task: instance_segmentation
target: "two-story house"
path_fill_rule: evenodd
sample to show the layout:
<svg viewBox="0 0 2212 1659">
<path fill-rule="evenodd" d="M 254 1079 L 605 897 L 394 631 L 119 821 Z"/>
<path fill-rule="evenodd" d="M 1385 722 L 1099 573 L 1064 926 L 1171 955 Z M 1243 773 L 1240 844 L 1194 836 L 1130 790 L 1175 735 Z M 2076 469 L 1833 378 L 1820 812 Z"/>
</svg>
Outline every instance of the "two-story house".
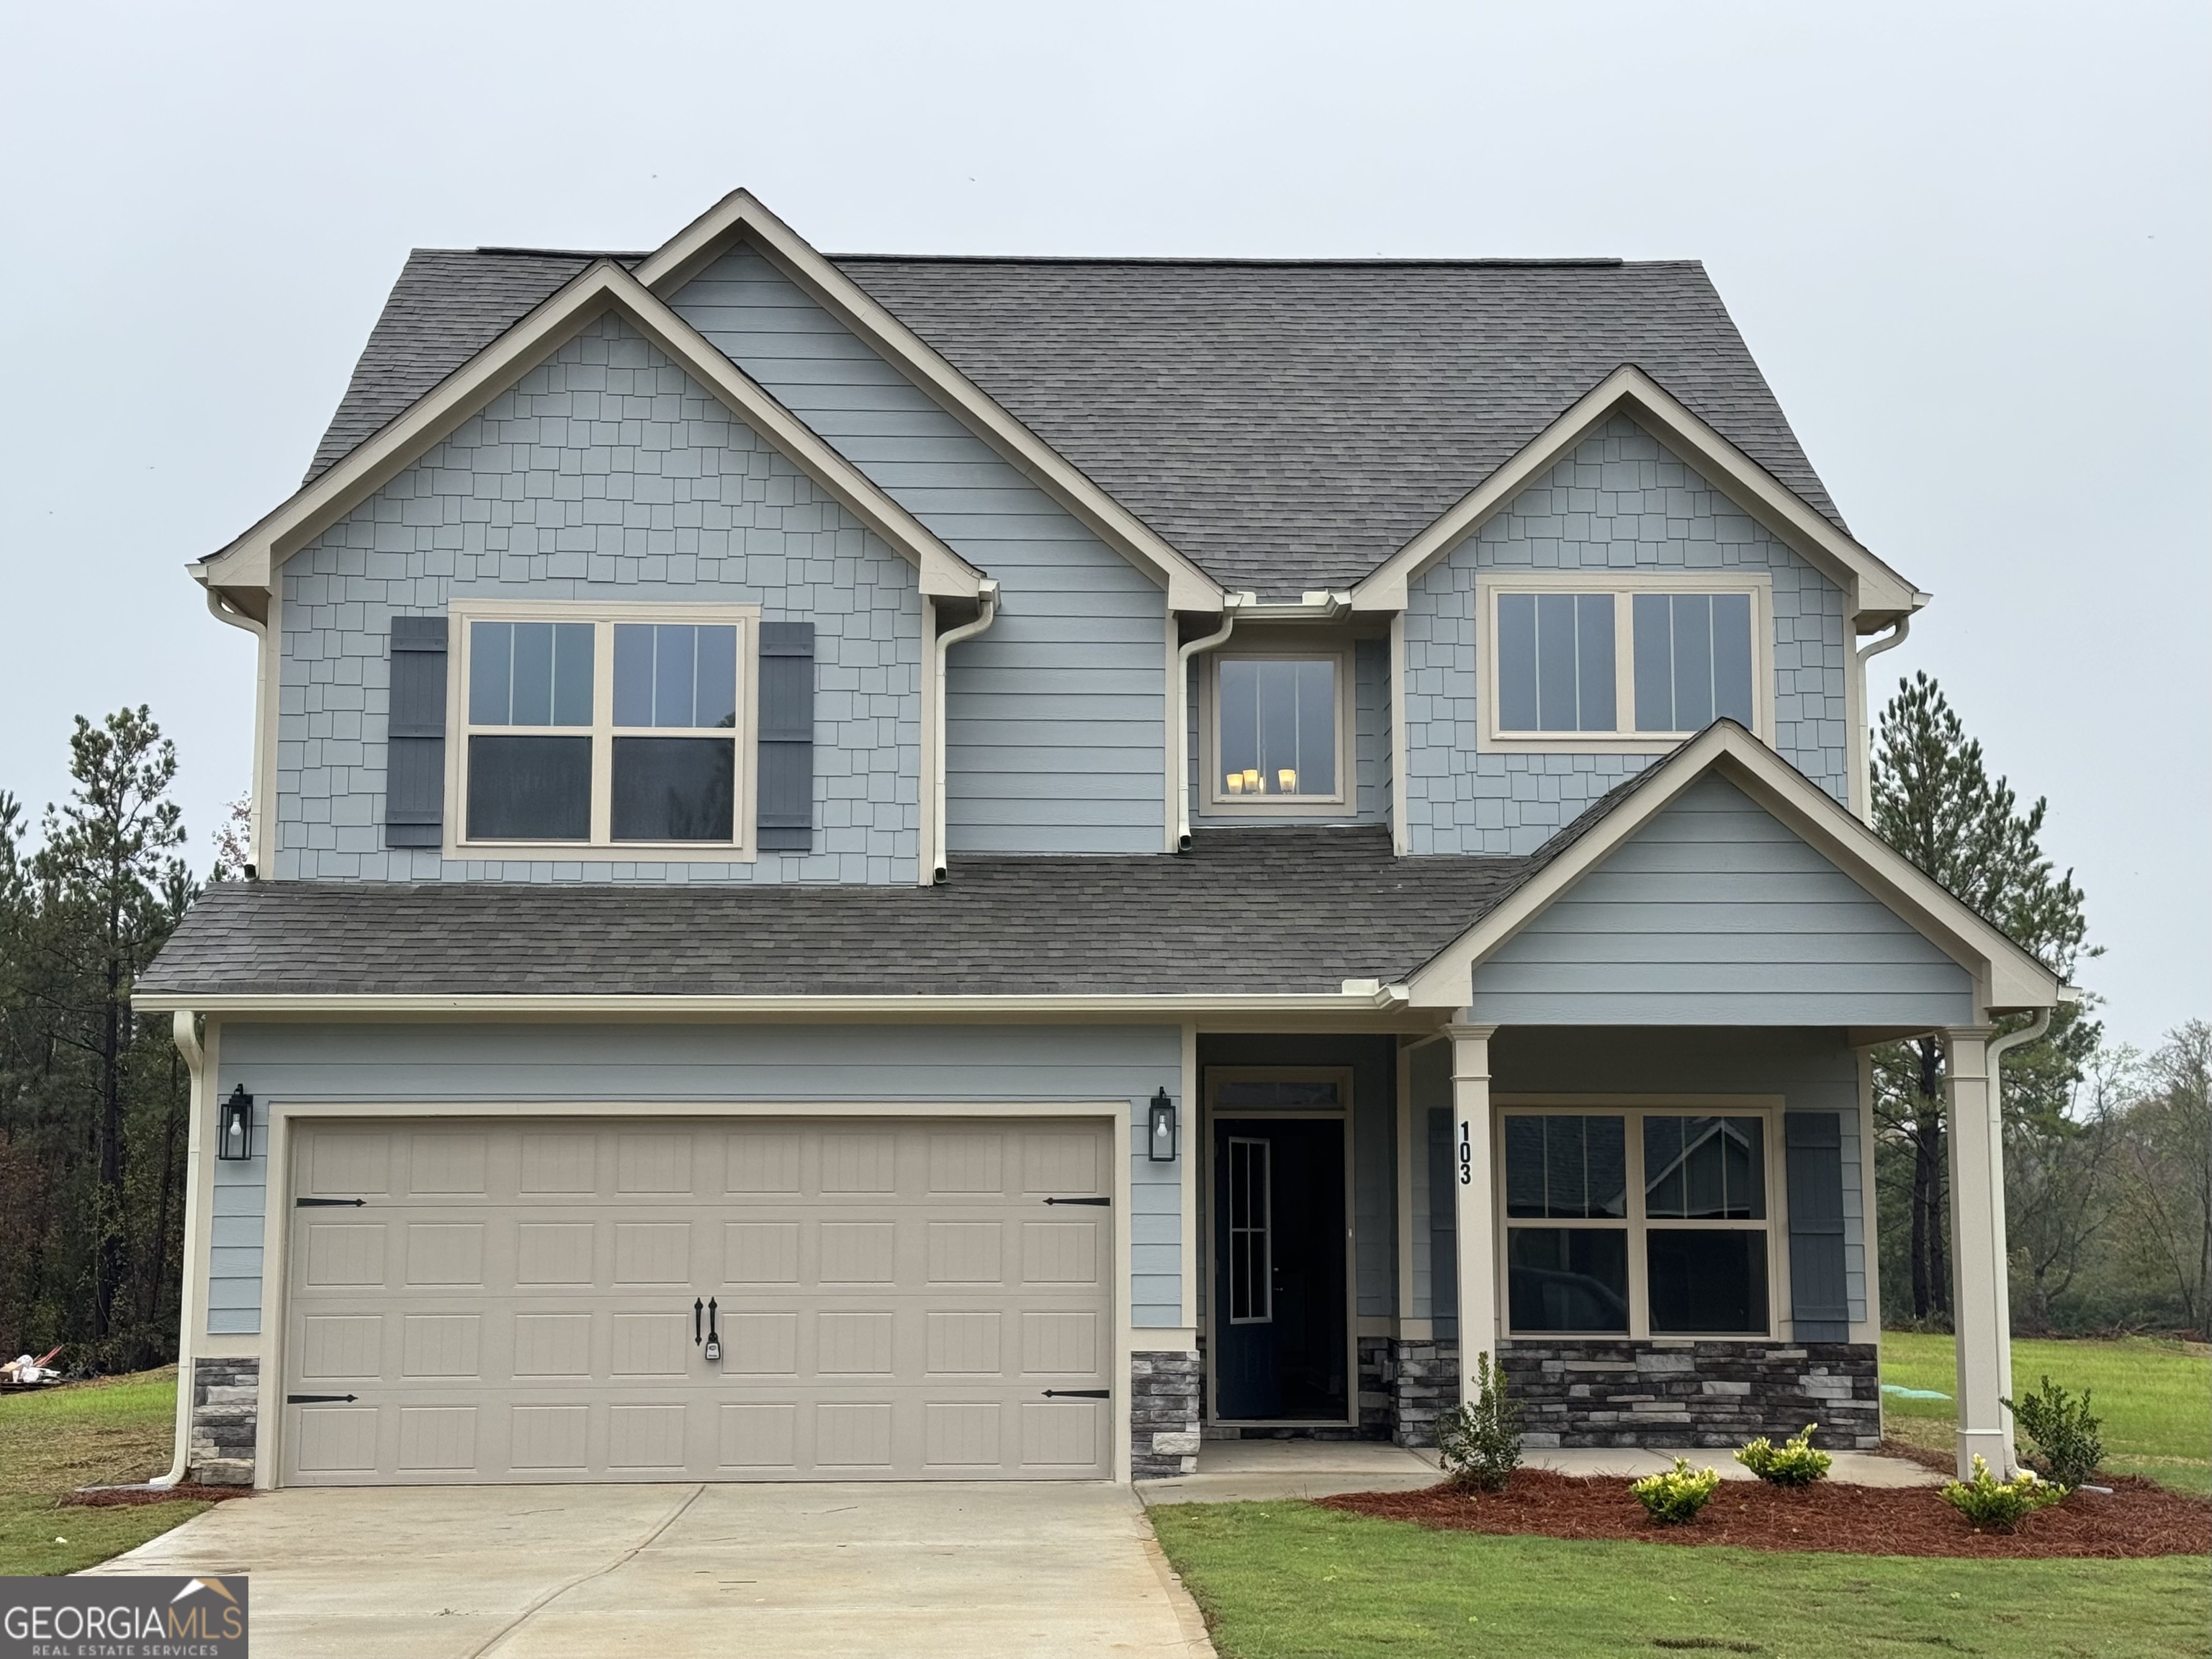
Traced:
<svg viewBox="0 0 2212 1659">
<path fill-rule="evenodd" d="M 831 258 L 739 191 L 650 253 L 431 250 L 409 260 L 299 492 L 192 570 L 213 612 L 258 642 L 251 878 L 210 888 L 137 991 L 141 1009 L 169 1011 L 194 1079 L 182 1432 L 198 1478 L 286 1484 L 855 1478 L 1144 1478 L 1187 1470 L 1203 1436 L 1426 1437 L 1482 1352 L 1503 1364 L 1540 1444 L 1717 1443 L 1819 1420 L 1828 1444 L 1869 1445 L 1880 1432 L 1869 1045 L 1935 1030 L 1949 1043 L 1962 1449 L 2007 1460 L 2008 1347 L 1992 1024 L 2060 999 L 2050 972 L 1869 832 L 1864 665 L 1929 598 L 1852 538 L 1696 263 Z"/>
</svg>

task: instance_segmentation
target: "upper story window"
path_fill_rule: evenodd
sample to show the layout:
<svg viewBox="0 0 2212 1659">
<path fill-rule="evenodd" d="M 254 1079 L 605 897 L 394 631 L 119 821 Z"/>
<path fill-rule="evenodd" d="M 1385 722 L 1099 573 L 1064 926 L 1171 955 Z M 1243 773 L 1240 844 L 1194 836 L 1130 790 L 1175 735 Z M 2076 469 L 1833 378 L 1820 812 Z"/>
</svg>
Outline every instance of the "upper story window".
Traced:
<svg viewBox="0 0 2212 1659">
<path fill-rule="evenodd" d="M 1635 1335 L 1765 1335 L 1772 1329 L 1772 1255 L 1765 1114 L 1652 1109 L 1509 1111 L 1503 1115 L 1501 1170 L 1505 1228 L 1508 1319 L 1514 1333 Z"/>
<path fill-rule="evenodd" d="M 1200 748 L 1208 813 L 1327 817 L 1348 811 L 1347 699 L 1351 683 L 1348 655 L 1340 650 L 1224 651 L 1206 659 L 1210 690 Z"/>
<path fill-rule="evenodd" d="M 1486 575 L 1478 581 L 1478 659 L 1486 664 L 1481 737 L 1485 747 L 1505 749 L 1601 748 L 1628 751 L 1663 750 L 1720 718 L 1733 719 L 1771 742 L 1771 580 L 1758 573 L 1611 575 L 1581 572 Z"/>
<path fill-rule="evenodd" d="M 462 814 L 459 843 L 470 850 L 543 849 L 550 844 L 605 849 L 744 852 L 748 785 L 744 732 L 757 615 L 750 606 L 533 606 L 462 603 L 453 609 L 461 635 L 462 741 L 451 746 Z"/>
</svg>

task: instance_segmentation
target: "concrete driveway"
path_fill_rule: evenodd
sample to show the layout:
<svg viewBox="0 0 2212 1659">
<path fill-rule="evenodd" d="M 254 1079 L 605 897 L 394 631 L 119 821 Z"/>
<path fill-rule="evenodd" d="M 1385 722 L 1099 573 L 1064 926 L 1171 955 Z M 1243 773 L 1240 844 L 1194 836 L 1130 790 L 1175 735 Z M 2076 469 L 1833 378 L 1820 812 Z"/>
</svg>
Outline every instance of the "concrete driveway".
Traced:
<svg viewBox="0 0 2212 1659">
<path fill-rule="evenodd" d="M 994 1484 L 493 1487 L 284 1491 L 223 1504 L 93 1573 L 248 1573 L 256 1659 L 543 1659 L 621 1655 L 929 1656 L 1185 1659 L 1213 1653 L 1193 1603 L 1170 1574 L 1138 1503 L 1126 1486 Z"/>
</svg>

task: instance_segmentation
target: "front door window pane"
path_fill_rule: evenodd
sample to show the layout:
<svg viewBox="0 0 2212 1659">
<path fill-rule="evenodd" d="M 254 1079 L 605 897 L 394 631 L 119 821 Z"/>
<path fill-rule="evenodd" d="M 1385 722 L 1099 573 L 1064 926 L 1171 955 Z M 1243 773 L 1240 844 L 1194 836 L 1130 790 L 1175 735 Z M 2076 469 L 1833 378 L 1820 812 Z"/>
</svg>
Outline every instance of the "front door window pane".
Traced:
<svg viewBox="0 0 2212 1659">
<path fill-rule="evenodd" d="M 734 807 L 733 745 L 727 738 L 615 737 L 612 740 L 611 836 L 617 842 L 729 842 L 733 838 Z"/>
<path fill-rule="evenodd" d="M 1644 1117 L 1643 1127 L 1646 1215 L 1660 1219 L 1755 1220 L 1765 1218 L 1763 1120 L 1754 1116 L 1682 1116 L 1654 1115 Z"/>
<path fill-rule="evenodd" d="M 1334 658 L 1275 659 L 1235 658 L 1220 662 L 1218 684 L 1219 760 L 1223 775 L 1221 794 L 1232 798 L 1333 798 L 1336 793 L 1336 663 Z"/>
<path fill-rule="evenodd" d="M 1271 1145 L 1266 1139 L 1231 1137 L 1228 1141 L 1229 1316 L 1232 1323 L 1261 1323 L 1272 1319 L 1272 1238 Z"/>
<path fill-rule="evenodd" d="M 590 836 L 592 739 L 588 737 L 476 735 L 468 739 L 467 834 L 471 840 L 585 841 Z"/>
<path fill-rule="evenodd" d="M 1626 1333 L 1629 1328 L 1627 1254 L 1628 1236 L 1626 1229 L 1515 1228 L 1508 1229 L 1509 1309 L 1511 1328 L 1519 1332 Z"/>
<path fill-rule="evenodd" d="M 1655 1227 L 1645 1235 L 1650 1329 L 1656 1334 L 1765 1334 L 1767 1331 L 1766 1233 L 1764 1229 L 1707 1230 Z"/>
</svg>

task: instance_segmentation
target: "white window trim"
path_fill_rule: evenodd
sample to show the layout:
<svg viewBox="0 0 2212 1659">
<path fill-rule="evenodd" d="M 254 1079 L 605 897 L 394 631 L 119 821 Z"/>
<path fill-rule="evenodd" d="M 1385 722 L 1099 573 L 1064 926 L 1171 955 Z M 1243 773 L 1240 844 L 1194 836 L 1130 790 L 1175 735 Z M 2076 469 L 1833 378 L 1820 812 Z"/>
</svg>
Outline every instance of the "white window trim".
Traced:
<svg viewBox="0 0 2212 1659">
<path fill-rule="evenodd" d="M 758 641 L 761 607 L 755 605 L 479 600 L 467 599 L 449 605 L 447 772 L 444 854 L 447 858 L 544 862 L 750 863 L 756 860 Z M 592 837 L 582 841 L 482 841 L 466 836 L 469 659 L 474 622 L 587 622 L 596 625 L 592 694 Z M 738 634 L 733 840 L 728 842 L 614 841 L 611 838 L 613 684 L 613 627 L 635 623 L 735 625 Z M 532 728 L 530 735 L 580 734 L 584 728 Z"/>
<path fill-rule="evenodd" d="M 1480 673 L 1477 747 L 1481 751 L 1658 754 L 1672 751 L 1694 732 L 1653 732 L 1634 731 L 1523 732 L 1500 731 L 1496 625 L 1498 598 L 1505 593 L 1612 593 L 1625 599 L 1638 593 L 1746 593 L 1752 599 L 1753 733 L 1771 746 L 1775 743 L 1772 576 L 1760 571 L 1578 571 L 1525 572 L 1488 571 L 1478 574 L 1475 591 L 1476 656 Z M 1633 720 L 1633 605 L 1616 604 L 1614 636 L 1616 716 Z"/>
<path fill-rule="evenodd" d="M 1788 1273 L 1785 1149 L 1780 1140 L 1785 1103 L 1778 1096 L 1504 1096 L 1495 1098 L 1492 1121 L 1496 1293 L 1501 1333 L 1517 1340 L 1577 1340 L 1628 1341 L 1772 1343 L 1785 1340 L 1793 1302 Z M 1647 1220 L 1643 1214 L 1644 1190 L 1642 1115 L 1751 1115 L 1762 1119 L 1766 1218 L 1761 1221 Z M 1622 1219 L 1553 1220 L 1507 1217 L 1504 1119 L 1510 1115 L 1619 1115 L 1624 1117 L 1629 1214 Z M 1616 1229 L 1628 1233 L 1629 1332 L 1518 1332 L 1511 1327 L 1508 1225 Z M 1763 1231 L 1766 1236 L 1767 1331 L 1762 1333 L 1655 1333 L 1650 1329 L 1645 1234 L 1655 1226 L 1661 1231 Z"/>
<path fill-rule="evenodd" d="M 1240 648 L 1231 645 L 1204 656 L 1199 726 L 1200 802 L 1202 817 L 1345 819 L 1355 814 L 1357 781 L 1352 775 L 1356 760 L 1352 730 L 1355 712 L 1355 690 L 1352 682 L 1354 653 L 1350 644 L 1311 645 L 1289 642 L 1279 645 L 1253 641 Z M 1334 750 L 1336 791 L 1328 796 L 1265 797 L 1231 796 L 1220 787 L 1218 759 L 1218 679 L 1221 665 L 1227 660 L 1325 660 L 1334 664 L 1336 683 Z"/>
</svg>

